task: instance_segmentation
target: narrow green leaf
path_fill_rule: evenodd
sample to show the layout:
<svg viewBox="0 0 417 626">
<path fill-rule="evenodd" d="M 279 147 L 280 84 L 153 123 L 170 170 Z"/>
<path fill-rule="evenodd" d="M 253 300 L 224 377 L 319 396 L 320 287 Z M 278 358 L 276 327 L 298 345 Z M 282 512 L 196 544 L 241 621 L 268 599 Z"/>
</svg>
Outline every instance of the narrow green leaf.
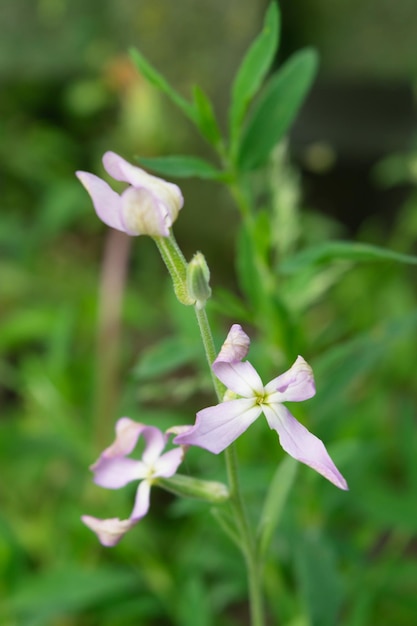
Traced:
<svg viewBox="0 0 417 626">
<path fill-rule="evenodd" d="M 196 122 L 194 107 L 178 93 L 156 69 L 141 55 L 137 49 L 132 48 L 130 51 L 130 55 L 139 72 L 155 87 L 167 95 L 183 112 L 188 118 L 195 122 Z"/>
<path fill-rule="evenodd" d="M 140 157 L 136 158 L 141 165 L 152 170 L 157 173 L 164 176 L 169 176 L 181 178 L 194 177 L 205 179 L 220 180 L 224 178 L 225 174 L 205 160 L 196 157 L 184 155 L 169 155 L 171 156 L 148 158 Z"/>
<path fill-rule="evenodd" d="M 280 521 L 290 492 L 295 479 L 298 466 L 297 462 L 291 457 L 286 457 L 279 465 L 271 482 L 268 490 L 259 524 L 258 532 L 260 549 L 262 555 L 266 554 L 272 538 L 273 533 Z"/>
<path fill-rule="evenodd" d="M 335 260 L 346 260 L 356 262 L 387 261 L 392 261 L 415 265 L 417 264 L 417 256 L 407 255 L 369 244 L 345 241 L 331 241 L 308 248 L 296 254 L 284 261 L 280 267 L 281 272 L 287 274 L 291 274 L 314 265 L 326 264 Z"/>
<path fill-rule="evenodd" d="M 274 0 L 269 6 L 266 14 L 262 31 L 254 41 L 245 55 L 236 75 L 232 88 L 230 112 L 230 127 L 232 150 L 247 109 L 253 97 L 260 87 L 271 65 L 278 46 L 280 19 L 278 6 Z"/>
<path fill-rule="evenodd" d="M 318 61 L 316 52 L 311 49 L 305 49 L 291 56 L 281 68 L 271 78 L 253 111 L 249 122 L 244 131 L 237 157 L 237 166 L 244 171 L 249 171 L 263 164 L 276 144 L 282 139 L 297 115 L 311 86 L 317 70 Z"/>
<path fill-rule="evenodd" d="M 196 116 L 196 122 L 201 133 L 212 145 L 216 147 L 222 142 L 222 138 L 212 104 L 206 95 L 198 85 L 196 85 L 193 90 L 195 112 Z"/>
</svg>

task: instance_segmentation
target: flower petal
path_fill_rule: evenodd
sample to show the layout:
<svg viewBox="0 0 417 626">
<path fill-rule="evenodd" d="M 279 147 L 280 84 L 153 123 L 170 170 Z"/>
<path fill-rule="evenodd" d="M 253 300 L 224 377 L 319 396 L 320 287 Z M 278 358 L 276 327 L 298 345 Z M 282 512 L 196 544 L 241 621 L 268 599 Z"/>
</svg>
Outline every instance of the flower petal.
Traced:
<svg viewBox="0 0 417 626">
<path fill-rule="evenodd" d="M 197 413 L 195 426 L 190 427 L 189 431 L 183 434 L 177 436 L 174 440 L 175 444 L 195 445 L 206 449 L 213 453 L 218 454 L 227 447 L 245 431 L 257 418 L 261 412 L 261 408 L 251 399 L 242 398 L 221 403 L 215 406 L 204 409 Z"/>
<path fill-rule="evenodd" d="M 116 439 L 109 447 L 104 450 L 99 460 L 103 457 L 110 458 L 129 455 L 133 451 L 141 434 L 149 426 L 134 421 L 127 417 L 121 417 L 116 423 L 115 429 L 116 433 Z"/>
<path fill-rule="evenodd" d="M 224 362 L 233 363 L 242 361 L 248 352 L 250 344 L 250 340 L 248 336 L 238 324 L 233 324 L 219 353 L 213 364 L 213 369 L 215 372 L 215 365 L 219 362 Z"/>
<path fill-rule="evenodd" d="M 168 236 L 171 223 L 170 216 L 166 208 L 150 190 L 144 188 L 130 187 L 121 194 L 122 210 L 122 219 L 126 232 L 131 235 Z"/>
<path fill-rule="evenodd" d="M 146 446 L 141 458 L 145 464 L 149 466 L 155 463 L 159 458 L 167 442 L 167 436 L 159 429 L 153 426 L 146 426 L 143 431 L 143 435 L 146 441 Z"/>
<path fill-rule="evenodd" d="M 77 170 L 76 175 L 87 191 L 90 195 L 96 212 L 99 218 L 107 225 L 120 231 L 126 232 L 122 222 L 121 213 L 122 203 L 119 195 L 103 180 L 93 174 Z"/>
<path fill-rule="evenodd" d="M 134 526 L 136 522 L 132 520 L 121 520 L 117 518 L 104 519 L 99 519 L 85 514 L 81 519 L 85 525 L 95 532 L 101 544 L 107 547 L 113 547 L 119 542 L 126 532 Z"/>
<path fill-rule="evenodd" d="M 276 430 L 279 436 L 280 443 L 282 447 L 286 452 L 299 461 L 311 467 L 339 488 L 344 490 L 348 489 L 346 481 L 336 467 L 329 455 L 322 441 L 310 432 L 294 418 L 288 409 L 282 405 L 276 404 L 277 405 L 262 406 L 270 428 Z"/>
<path fill-rule="evenodd" d="M 217 362 L 213 368 L 217 377 L 225 384 L 228 389 L 245 398 L 253 398 L 257 395 L 262 395 L 264 391 L 263 383 L 254 367 L 248 361 L 231 363 L 225 362 Z"/>
<path fill-rule="evenodd" d="M 183 459 L 184 455 L 184 450 L 180 447 L 171 450 L 159 457 L 154 466 L 155 471 L 154 476 L 157 477 L 163 477 L 167 478 L 173 476 L 181 463 Z"/>
<path fill-rule="evenodd" d="M 148 480 L 143 480 L 139 485 L 136 494 L 135 503 L 131 515 L 129 519 L 136 522 L 147 514 L 150 504 L 150 495 L 151 485 Z"/>
<path fill-rule="evenodd" d="M 144 462 L 122 457 L 109 458 L 101 457 L 91 468 L 94 473 L 94 482 L 98 485 L 110 489 L 117 489 L 124 486 L 133 480 L 145 478 L 148 474 L 148 467 Z"/>
<path fill-rule="evenodd" d="M 266 385 L 265 390 L 271 394 L 270 400 L 279 402 L 294 401 L 301 401 L 306 400 L 314 396 L 316 392 L 312 369 L 302 357 L 298 356 L 291 368 L 281 375 L 272 380 Z"/>
<path fill-rule="evenodd" d="M 170 222 L 168 226 L 172 225 L 184 203 L 182 194 L 180 188 L 174 184 L 149 174 L 141 168 L 132 165 L 124 159 L 115 153 L 109 151 L 104 154 L 103 159 L 103 164 L 107 172 L 115 179 L 127 182 L 134 187 L 146 189 L 151 192 L 165 205 L 170 217 Z"/>
</svg>

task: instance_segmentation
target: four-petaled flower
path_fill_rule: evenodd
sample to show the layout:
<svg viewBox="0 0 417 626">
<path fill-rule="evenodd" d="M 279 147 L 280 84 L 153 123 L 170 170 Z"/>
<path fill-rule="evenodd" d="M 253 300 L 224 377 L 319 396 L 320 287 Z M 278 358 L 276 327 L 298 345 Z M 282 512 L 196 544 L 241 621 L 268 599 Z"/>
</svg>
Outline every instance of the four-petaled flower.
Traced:
<svg viewBox="0 0 417 626">
<path fill-rule="evenodd" d="M 169 236 L 169 231 L 183 205 L 183 196 L 178 186 L 151 175 L 139 168 L 132 165 L 118 155 L 112 152 L 106 152 L 103 157 L 103 164 L 108 174 L 116 180 L 127 182 L 130 186 L 120 194 L 116 193 L 105 181 L 91 173 L 80 171 L 75 173 L 90 195 L 98 217 L 108 226 L 131 235 Z"/>
<path fill-rule="evenodd" d="M 174 438 L 174 443 L 184 445 L 195 445 L 206 449 L 216 454 L 221 452 L 246 430 L 263 412 L 271 429 L 277 431 L 282 448 L 295 459 L 311 467 L 341 489 L 348 489 L 347 483 L 334 464 L 321 440 L 312 434 L 294 418 L 282 402 L 307 400 L 316 393 L 312 369 L 300 355 L 290 369 L 264 386 L 254 367 L 247 361 L 242 361 L 248 352 L 250 340 L 239 325 L 235 324 L 231 329 L 223 346 L 212 366 L 214 373 L 228 389 L 225 400 L 218 405 L 206 408 L 198 412 L 195 425 Z M 230 391 L 240 397 L 230 400 Z"/>
<path fill-rule="evenodd" d="M 117 518 L 101 519 L 86 515 L 82 516 L 82 521 L 92 530 L 96 533 L 101 543 L 106 546 L 115 546 L 129 529 L 133 527 L 148 512 L 150 500 L 150 492 L 151 486 L 159 478 L 169 478 L 175 474 L 183 458 L 184 450 L 180 447 L 174 448 L 164 454 L 161 454 L 166 445 L 168 436 L 155 427 L 143 425 L 123 416 L 116 424 L 116 438 L 112 445 L 103 452 L 95 464 L 91 468 L 94 473 L 94 482 L 99 485 L 111 489 L 119 489 L 134 480 L 142 479 L 137 490 L 134 506 L 129 519 L 121 520 Z M 146 446 L 140 461 L 127 457 L 134 449 L 140 436 L 144 437 Z"/>
</svg>

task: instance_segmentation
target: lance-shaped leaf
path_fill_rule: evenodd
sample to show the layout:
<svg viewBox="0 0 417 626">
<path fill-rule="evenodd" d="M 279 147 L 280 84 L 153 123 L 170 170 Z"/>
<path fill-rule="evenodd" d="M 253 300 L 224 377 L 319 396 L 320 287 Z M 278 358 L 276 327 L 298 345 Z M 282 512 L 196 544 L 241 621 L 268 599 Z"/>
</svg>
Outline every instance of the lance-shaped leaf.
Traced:
<svg viewBox="0 0 417 626">
<path fill-rule="evenodd" d="M 229 116 L 232 150 L 238 135 L 240 127 L 252 98 L 256 94 L 269 70 L 278 46 L 280 21 L 278 6 L 275 1 L 271 3 L 265 16 L 263 29 L 248 50 L 238 70 L 232 88 L 230 112 Z"/>
<path fill-rule="evenodd" d="M 130 55 L 139 72 L 155 87 L 167 95 L 184 113 L 188 118 L 195 122 L 196 122 L 196 117 L 194 107 L 176 91 L 160 73 L 141 55 L 137 49 L 132 48 L 130 51 Z"/>
<path fill-rule="evenodd" d="M 318 63 L 315 51 L 311 49 L 305 49 L 291 56 L 277 73 L 273 75 L 256 105 L 244 131 L 237 155 L 237 166 L 243 171 L 249 171 L 263 164 L 276 144 L 282 139 L 297 115 L 311 86 L 316 73 Z"/>
<path fill-rule="evenodd" d="M 336 260 L 343 260 L 355 262 L 390 261 L 398 262 L 415 265 L 417 264 L 417 256 L 409 255 L 397 252 L 377 246 L 369 244 L 345 241 L 331 241 L 308 248 L 294 255 L 281 264 L 280 271 L 284 273 L 290 274 L 314 265 L 324 265 Z"/>
<path fill-rule="evenodd" d="M 209 99 L 200 87 L 196 85 L 193 90 L 195 115 L 195 120 L 200 132 L 207 141 L 215 147 L 220 145 L 222 141 L 222 137 L 219 128 L 211 101 Z"/>
<path fill-rule="evenodd" d="M 159 174 L 170 177 L 184 178 L 193 177 L 214 180 L 220 180 L 226 177 L 224 173 L 208 162 L 197 157 L 182 155 L 168 155 L 170 156 L 148 158 L 140 157 L 137 159 L 140 164 L 146 168 L 150 169 Z"/>
</svg>

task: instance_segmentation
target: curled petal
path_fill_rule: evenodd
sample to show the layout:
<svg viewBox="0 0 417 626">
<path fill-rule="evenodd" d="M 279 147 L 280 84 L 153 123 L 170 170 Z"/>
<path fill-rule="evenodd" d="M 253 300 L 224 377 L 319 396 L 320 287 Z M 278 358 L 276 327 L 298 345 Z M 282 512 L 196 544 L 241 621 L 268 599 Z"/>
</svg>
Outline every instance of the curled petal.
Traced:
<svg viewBox="0 0 417 626">
<path fill-rule="evenodd" d="M 178 186 L 174 184 L 149 174 L 140 168 L 132 165 L 124 159 L 115 153 L 109 151 L 104 154 L 103 159 L 103 164 L 107 172 L 114 178 L 118 180 L 127 182 L 134 187 L 146 189 L 155 195 L 166 207 L 170 216 L 170 223 L 168 224 L 170 227 L 177 217 L 179 211 L 183 205 L 183 197 L 181 191 Z"/>
<path fill-rule="evenodd" d="M 306 400 L 314 396 L 316 392 L 313 374 L 312 370 L 308 363 L 299 355 L 291 368 L 281 375 L 271 381 L 266 385 L 265 390 L 271 394 L 270 400 L 279 402 L 296 401 L 301 401 Z M 277 392 L 275 395 L 273 392 Z"/>
<path fill-rule="evenodd" d="M 217 362 L 213 368 L 216 375 L 226 386 L 228 389 L 245 398 L 253 398 L 257 395 L 263 396 L 264 390 L 263 383 L 255 369 L 247 360 L 243 362 Z"/>
<path fill-rule="evenodd" d="M 245 431 L 257 418 L 261 412 L 261 408 L 251 399 L 242 398 L 221 403 L 215 406 L 204 409 L 198 412 L 196 418 L 196 423 L 185 433 L 177 436 L 174 440 L 175 444 L 195 445 L 208 450 L 213 453 L 217 454 L 221 452 L 226 448 Z"/>
<path fill-rule="evenodd" d="M 128 530 L 129 530 L 134 526 L 136 522 L 132 520 L 121 520 L 117 518 L 104 519 L 99 519 L 85 514 L 81 519 L 85 525 L 95 532 L 101 544 L 107 547 L 113 547 L 118 543 Z"/>
<path fill-rule="evenodd" d="M 110 489 L 117 489 L 123 487 L 133 480 L 145 478 L 148 474 L 148 468 L 146 464 L 141 461 L 134 460 L 129 458 L 121 457 L 116 457 L 108 459 L 102 456 L 91 468 L 94 473 L 94 482 L 98 485 Z"/>
<path fill-rule="evenodd" d="M 124 226 L 122 222 L 121 212 L 122 204 L 120 196 L 102 179 L 90 173 L 77 171 L 76 175 L 91 197 L 95 210 L 99 218 L 107 225 L 117 230 L 125 232 Z"/>
<path fill-rule="evenodd" d="M 238 324 L 233 324 L 223 345 L 216 359 L 213 364 L 213 368 L 215 372 L 215 365 L 220 362 L 236 363 L 243 360 L 248 352 L 250 344 L 250 340 L 248 336 Z"/>
<path fill-rule="evenodd" d="M 279 404 L 271 405 L 264 405 L 263 409 L 270 428 L 277 431 L 282 448 L 295 459 L 311 467 L 339 488 L 346 491 L 348 488 L 346 481 L 336 467 L 329 455 L 322 441 L 310 432 L 294 418 L 287 408 Z"/>
<path fill-rule="evenodd" d="M 136 494 L 134 506 L 131 515 L 129 519 L 136 522 L 147 514 L 150 504 L 150 493 L 151 485 L 148 480 L 143 480 L 139 485 Z"/>
<path fill-rule="evenodd" d="M 127 417 L 121 417 L 116 423 L 115 429 L 116 431 L 116 438 L 112 445 L 104 450 L 99 460 L 103 457 L 106 458 L 110 458 L 129 455 L 133 451 L 142 432 L 149 427 L 143 424 L 134 421 Z"/>
<path fill-rule="evenodd" d="M 127 233 L 131 235 L 168 236 L 170 227 L 172 223 L 169 213 L 163 203 L 150 190 L 143 188 L 130 187 L 125 190 L 121 196 L 122 206 L 122 217 L 124 226 Z"/>
<path fill-rule="evenodd" d="M 157 477 L 166 477 L 164 478 L 172 477 L 176 472 L 183 459 L 184 455 L 184 451 L 182 447 L 178 447 L 171 450 L 159 457 L 159 458 L 155 463 L 154 469 L 155 471 L 154 476 Z"/>
</svg>

